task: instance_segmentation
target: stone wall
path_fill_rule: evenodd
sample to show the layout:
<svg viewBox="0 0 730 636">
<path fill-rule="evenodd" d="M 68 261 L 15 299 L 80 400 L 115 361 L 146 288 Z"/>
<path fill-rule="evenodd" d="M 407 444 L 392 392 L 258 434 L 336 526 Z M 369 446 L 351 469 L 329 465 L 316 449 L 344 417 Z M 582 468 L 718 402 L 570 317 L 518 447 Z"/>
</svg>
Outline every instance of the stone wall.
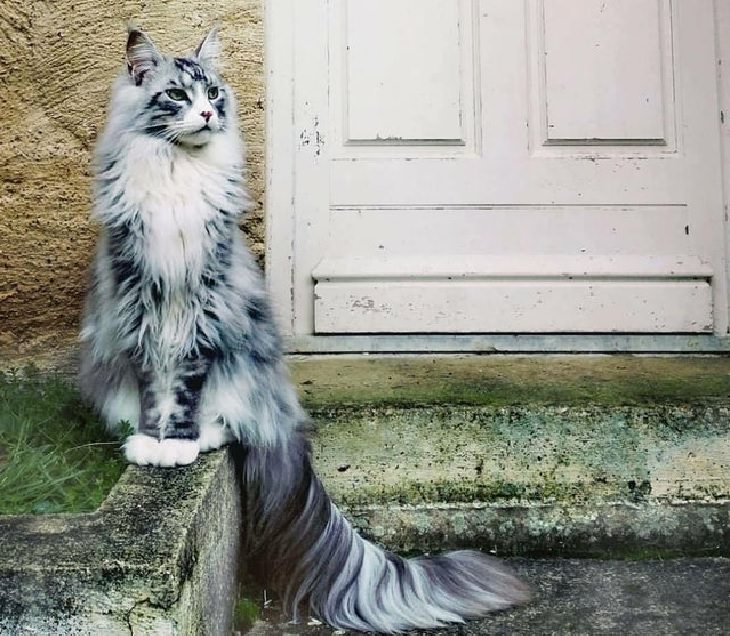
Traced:
<svg viewBox="0 0 730 636">
<path fill-rule="evenodd" d="M 249 151 L 249 184 L 255 205 L 244 226 L 256 255 L 263 255 L 264 78 L 263 73 L 263 0 L 161 0 L 154 2 L 124 0 L 5 0 L 0 5 L 0 202 L 0 363 L 13 363 L 25 359 L 61 358 L 72 348 L 79 321 L 96 230 L 89 220 L 92 150 L 104 120 L 111 82 L 123 65 L 127 21 L 131 20 L 148 32 L 162 51 L 179 53 L 195 46 L 213 22 L 221 23 L 225 74 L 238 96 L 240 116 Z"/>
</svg>

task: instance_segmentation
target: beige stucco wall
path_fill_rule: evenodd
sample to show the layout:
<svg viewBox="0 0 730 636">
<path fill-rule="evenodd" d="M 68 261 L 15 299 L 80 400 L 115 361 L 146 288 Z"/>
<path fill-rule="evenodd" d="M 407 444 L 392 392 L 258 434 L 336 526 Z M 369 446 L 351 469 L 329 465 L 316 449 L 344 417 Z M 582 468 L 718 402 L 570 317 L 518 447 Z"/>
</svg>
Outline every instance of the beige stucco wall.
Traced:
<svg viewBox="0 0 730 636">
<path fill-rule="evenodd" d="M 249 179 L 254 207 L 245 225 L 255 254 L 263 254 L 263 171 L 264 151 L 263 0 L 162 0 L 150 1 L 114 0 L 1 0 L 0 13 L 0 362 L 59 355 L 68 350 L 77 329 L 96 232 L 89 220 L 91 176 L 90 169 L 92 148 L 104 119 L 111 81 L 123 64 L 127 22 L 130 18 L 147 31 L 162 50 L 178 53 L 195 46 L 214 21 L 221 22 L 226 76 L 238 96 L 240 116 L 249 151 Z"/>
</svg>

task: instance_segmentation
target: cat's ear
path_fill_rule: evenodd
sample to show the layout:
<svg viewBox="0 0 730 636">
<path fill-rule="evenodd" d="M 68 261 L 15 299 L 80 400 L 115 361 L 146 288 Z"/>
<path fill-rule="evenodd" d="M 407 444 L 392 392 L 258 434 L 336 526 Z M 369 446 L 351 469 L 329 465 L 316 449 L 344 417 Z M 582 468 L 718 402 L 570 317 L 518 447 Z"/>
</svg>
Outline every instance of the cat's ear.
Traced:
<svg viewBox="0 0 730 636">
<path fill-rule="evenodd" d="M 219 29 L 218 25 L 215 25 L 209 32 L 200 44 L 195 51 L 195 56 L 203 63 L 214 68 L 217 66 L 220 53 L 220 43 L 218 35 Z"/>
<path fill-rule="evenodd" d="M 138 86 L 141 84 L 145 74 L 156 67 L 163 58 L 150 38 L 142 31 L 133 27 L 129 27 L 126 52 L 128 70 L 130 75 Z"/>
</svg>

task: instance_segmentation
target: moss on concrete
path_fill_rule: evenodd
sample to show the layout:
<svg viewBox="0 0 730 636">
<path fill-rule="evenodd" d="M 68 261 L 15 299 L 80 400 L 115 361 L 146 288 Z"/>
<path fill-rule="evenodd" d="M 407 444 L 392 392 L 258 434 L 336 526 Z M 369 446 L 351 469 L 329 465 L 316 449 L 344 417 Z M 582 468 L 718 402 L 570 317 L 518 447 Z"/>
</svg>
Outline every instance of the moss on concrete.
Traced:
<svg viewBox="0 0 730 636">
<path fill-rule="evenodd" d="M 331 407 L 311 411 L 318 425 L 313 442 L 315 464 L 332 493 L 347 505 L 399 503 L 495 501 L 641 501 L 654 498 L 694 500 L 730 498 L 730 425 L 727 407 L 716 405 L 629 407 L 584 406 L 562 407 L 536 405 L 516 407 L 452 406 L 399 407 Z"/>
<path fill-rule="evenodd" d="M 241 628 L 249 627 L 257 620 L 260 615 L 260 610 L 258 604 L 250 598 L 242 597 L 237 600 L 234 609 L 234 619 L 238 627 Z"/>
<path fill-rule="evenodd" d="M 730 498 L 730 360 L 725 358 L 561 357 L 440 357 L 397 358 L 383 357 L 296 359 L 292 371 L 318 425 L 314 446 L 316 466 L 333 497 L 348 509 L 365 533 L 398 549 L 432 549 L 470 544 L 493 545 L 512 553 L 560 553 L 625 556 L 641 550 L 713 552 L 727 547 L 723 532 L 729 521 L 725 502 Z"/>
<path fill-rule="evenodd" d="M 345 507 L 346 513 L 363 535 L 398 552 L 412 554 L 468 547 L 478 548 L 501 555 L 563 556 L 607 558 L 637 558 L 654 555 L 730 556 L 730 538 L 726 530 L 730 521 L 730 505 L 726 502 L 711 503 L 691 502 L 673 504 L 646 501 L 642 503 L 608 503 L 604 502 L 520 504 L 478 504 L 368 505 Z"/>
<path fill-rule="evenodd" d="M 515 554 L 571 554 L 624 557 L 657 554 L 726 554 L 730 549 L 730 470 L 730 360 L 723 358 L 570 357 L 566 356 L 514 357 L 335 357 L 293 360 L 293 374 L 317 424 L 313 445 L 316 465 L 327 488 L 367 536 L 398 550 L 432 550 L 470 545 Z"/>
<path fill-rule="evenodd" d="M 730 395 L 730 357 L 659 357 L 622 355 L 618 356 L 361 356 L 293 357 L 291 363 L 293 376 L 300 388 L 304 402 L 311 408 L 348 405 L 408 406 L 448 404 L 504 406 L 527 404 L 540 405 L 592 405 L 621 406 L 658 404 L 675 405 L 723 400 Z"/>
</svg>

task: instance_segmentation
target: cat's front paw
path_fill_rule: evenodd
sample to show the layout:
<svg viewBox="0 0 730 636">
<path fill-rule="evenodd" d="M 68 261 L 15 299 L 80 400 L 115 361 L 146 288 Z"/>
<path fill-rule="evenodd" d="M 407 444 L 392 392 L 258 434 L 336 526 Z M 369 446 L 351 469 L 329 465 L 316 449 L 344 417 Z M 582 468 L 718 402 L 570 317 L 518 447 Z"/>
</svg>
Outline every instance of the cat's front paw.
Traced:
<svg viewBox="0 0 730 636">
<path fill-rule="evenodd" d="M 187 465 L 195 461 L 199 453 L 200 448 L 197 440 L 168 438 L 163 440 L 159 443 L 160 451 L 159 466 L 168 467 Z"/>
<path fill-rule="evenodd" d="M 141 434 L 135 434 L 128 437 L 124 445 L 124 450 L 125 456 L 128 462 L 139 465 L 155 465 L 159 454 L 159 441 L 155 438 Z"/>
<path fill-rule="evenodd" d="M 142 465 L 148 465 L 164 467 L 171 467 L 190 464 L 196 459 L 199 453 L 199 445 L 197 440 L 179 439 L 170 438 L 159 441 L 155 438 L 140 434 L 136 434 L 129 437 L 124 445 L 125 457 L 131 463 Z"/>
</svg>

